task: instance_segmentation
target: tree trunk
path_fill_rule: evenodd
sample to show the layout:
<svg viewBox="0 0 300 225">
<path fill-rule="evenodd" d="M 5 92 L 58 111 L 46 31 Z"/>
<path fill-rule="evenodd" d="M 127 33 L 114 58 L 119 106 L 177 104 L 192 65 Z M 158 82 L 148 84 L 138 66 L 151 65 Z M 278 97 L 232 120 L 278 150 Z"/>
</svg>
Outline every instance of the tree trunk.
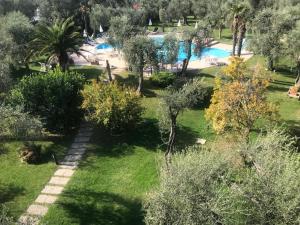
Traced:
<svg viewBox="0 0 300 225">
<path fill-rule="evenodd" d="M 300 61 L 298 61 L 297 64 L 297 76 L 295 82 L 295 86 L 296 86 L 300 87 Z"/>
<path fill-rule="evenodd" d="M 188 25 L 187 17 L 185 16 L 183 16 L 183 23 L 184 25 Z"/>
<path fill-rule="evenodd" d="M 143 76 L 143 68 L 144 67 L 140 68 L 139 79 L 139 83 L 138 87 L 136 91 L 138 94 L 142 94 L 143 88 L 143 79 L 144 81 Z"/>
<path fill-rule="evenodd" d="M 235 56 L 236 48 L 237 41 L 238 25 L 238 21 L 239 17 L 236 15 L 235 14 L 234 20 L 232 26 L 232 36 L 233 42 L 232 55 Z"/>
<path fill-rule="evenodd" d="M 163 22 L 162 27 L 162 32 L 166 31 L 165 30 L 165 26 Z"/>
<path fill-rule="evenodd" d="M 68 57 L 67 53 L 61 53 L 58 58 L 59 58 L 59 65 L 62 71 L 65 72 L 67 69 Z"/>
<path fill-rule="evenodd" d="M 267 67 L 269 71 L 273 71 L 274 67 L 274 61 L 272 57 L 270 56 L 268 56 L 267 59 Z"/>
<path fill-rule="evenodd" d="M 239 27 L 238 38 L 238 45 L 237 43 L 238 48 L 237 50 L 237 54 L 240 58 L 242 49 L 243 41 L 245 36 L 246 30 L 246 25 L 243 21 L 242 23 Z"/>
<path fill-rule="evenodd" d="M 165 153 L 165 157 L 167 168 L 168 168 L 171 162 L 171 156 L 173 152 L 174 148 L 176 133 L 176 116 L 172 115 L 174 116 L 171 116 L 171 124 L 169 137 L 167 147 L 167 151 Z"/>
<path fill-rule="evenodd" d="M 222 25 L 219 25 L 219 39 L 223 38 L 222 37 L 222 31 L 223 29 Z"/>
<path fill-rule="evenodd" d="M 186 73 L 190 59 L 192 55 L 192 40 L 188 40 L 188 44 L 187 48 L 188 46 L 187 53 L 187 57 L 183 62 L 183 64 L 181 74 L 182 76 L 186 76 Z"/>
<path fill-rule="evenodd" d="M 106 60 L 106 67 L 109 81 L 111 82 L 113 79 L 112 78 L 110 65 L 108 60 Z"/>
</svg>

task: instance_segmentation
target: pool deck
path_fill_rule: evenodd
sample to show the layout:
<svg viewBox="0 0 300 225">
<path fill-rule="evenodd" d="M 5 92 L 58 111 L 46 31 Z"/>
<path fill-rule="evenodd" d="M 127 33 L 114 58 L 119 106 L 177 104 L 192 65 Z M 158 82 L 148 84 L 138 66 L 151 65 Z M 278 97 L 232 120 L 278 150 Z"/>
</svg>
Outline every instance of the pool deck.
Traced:
<svg viewBox="0 0 300 225">
<path fill-rule="evenodd" d="M 126 62 L 122 56 L 123 54 L 113 49 L 105 49 L 97 50 L 95 45 L 84 44 L 81 49 L 85 50 L 81 52 L 90 62 L 86 61 L 83 57 L 75 55 L 75 54 L 71 55 L 75 65 L 80 66 L 84 66 L 91 65 L 91 63 L 96 61 L 99 63 L 98 67 L 102 68 L 106 68 L 106 60 L 108 60 L 112 68 L 112 74 L 115 75 L 127 70 L 127 66 Z M 211 67 L 216 66 L 215 63 L 222 64 L 228 64 L 230 57 L 220 58 L 217 59 L 212 57 L 206 57 L 201 59 L 189 62 L 188 70 L 194 70 Z M 217 43 L 209 47 L 219 48 L 228 51 L 232 51 L 232 45 L 220 43 Z M 242 51 L 241 57 L 247 60 L 253 56 L 253 53 L 248 51 Z M 104 43 L 107 41 L 104 39 L 97 39 L 96 42 L 98 44 Z"/>
</svg>

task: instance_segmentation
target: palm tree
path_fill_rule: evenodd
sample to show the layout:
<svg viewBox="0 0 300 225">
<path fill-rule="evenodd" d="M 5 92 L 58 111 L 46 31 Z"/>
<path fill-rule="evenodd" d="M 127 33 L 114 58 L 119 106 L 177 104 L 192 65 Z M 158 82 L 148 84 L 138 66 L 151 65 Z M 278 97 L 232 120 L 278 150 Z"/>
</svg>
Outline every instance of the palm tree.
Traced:
<svg viewBox="0 0 300 225">
<path fill-rule="evenodd" d="M 37 25 L 37 28 L 35 32 L 35 38 L 31 41 L 32 51 L 33 55 L 47 56 L 47 62 L 50 62 L 54 60 L 57 60 L 62 71 L 66 71 L 69 60 L 69 54 L 75 53 L 78 55 L 82 55 L 80 52 L 80 47 L 83 43 L 83 39 L 78 29 L 75 25 L 72 17 L 65 20 L 57 20 L 54 24 L 49 26 L 43 23 Z"/>
<path fill-rule="evenodd" d="M 231 11 L 233 15 L 233 21 L 231 27 L 232 31 L 233 47 L 232 51 L 232 55 L 235 57 L 237 44 L 238 44 L 239 55 L 240 57 L 241 45 L 242 47 L 242 42 L 241 37 L 243 40 L 246 31 L 245 22 L 243 18 L 243 15 L 245 11 L 245 6 L 243 5 L 232 4 Z"/>
</svg>

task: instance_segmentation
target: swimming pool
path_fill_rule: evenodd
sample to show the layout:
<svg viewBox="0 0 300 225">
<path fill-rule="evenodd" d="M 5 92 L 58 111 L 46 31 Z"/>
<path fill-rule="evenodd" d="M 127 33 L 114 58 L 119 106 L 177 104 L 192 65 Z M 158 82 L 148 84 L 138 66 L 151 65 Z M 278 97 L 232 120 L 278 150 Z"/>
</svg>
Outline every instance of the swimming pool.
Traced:
<svg viewBox="0 0 300 225">
<path fill-rule="evenodd" d="M 110 44 L 106 43 L 100 43 L 102 44 L 98 44 L 96 47 L 96 49 L 100 50 L 104 50 L 113 49 L 113 48 Z"/>
<path fill-rule="evenodd" d="M 230 56 L 230 52 L 219 48 L 215 48 L 207 47 L 202 48 L 200 52 L 195 51 L 196 45 L 192 43 L 192 55 L 190 61 L 193 61 L 201 59 L 202 57 L 206 57 L 223 58 Z M 185 43 L 182 41 L 180 41 L 179 44 L 178 58 L 178 62 L 181 62 L 188 57 L 185 49 Z M 164 40 L 164 36 L 160 35 L 156 35 L 158 36 L 148 36 L 153 39 L 155 44 L 159 47 L 161 46 Z M 106 43 L 102 43 L 96 46 L 97 51 L 98 50 L 112 50 L 113 48 L 110 44 Z M 158 50 L 158 54 L 163 57 L 164 53 L 165 52 Z"/>
<path fill-rule="evenodd" d="M 204 57 L 223 58 L 227 57 L 231 55 L 230 51 L 222 50 L 224 49 L 207 47 L 202 48 L 200 52 L 195 51 L 196 45 L 194 44 L 192 44 L 192 55 L 190 61 L 200 60 L 200 59 Z M 187 58 L 186 47 L 184 42 L 182 41 L 179 42 L 178 62 L 182 62 L 183 60 Z M 154 41 L 157 46 L 160 47 L 162 44 L 164 40 L 164 37 L 161 35 L 157 35 L 159 36 L 150 36 Z M 159 51 L 159 54 L 162 55 L 164 54 L 163 51 Z"/>
</svg>

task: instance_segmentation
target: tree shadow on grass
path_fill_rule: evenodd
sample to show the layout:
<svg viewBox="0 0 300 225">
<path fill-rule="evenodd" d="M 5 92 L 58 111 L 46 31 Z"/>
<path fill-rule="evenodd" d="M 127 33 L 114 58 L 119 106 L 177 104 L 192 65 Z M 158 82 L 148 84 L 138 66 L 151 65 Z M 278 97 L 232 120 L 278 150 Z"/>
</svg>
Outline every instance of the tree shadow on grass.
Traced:
<svg viewBox="0 0 300 225">
<path fill-rule="evenodd" d="M 98 156 L 103 156 L 118 157 L 126 155 L 132 154 L 135 146 L 140 146 L 145 148 L 151 151 L 155 151 L 160 147 L 161 142 L 157 120 L 151 119 L 144 119 L 135 129 L 129 130 L 122 134 L 123 135 L 115 136 L 111 135 L 109 131 L 108 131 L 103 128 L 97 128 L 94 133 L 91 142 L 91 146 L 90 150 Z"/>
<path fill-rule="evenodd" d="M 77 220 L 81 225 L 90 225 L 94 224 L 101 225 L 143 225 L 143 215 L 141 203 L 139 200 L 133 199 L 126 199 L 120 195 L 112 193 L 106 192 L 99 192 L 92 190 L 80 190 L 75 189 L 64 192 L 63 197 L 60 202 L 57 203 L 59 208 L 61 208 L 68 213 L 70 218 Z"/>
<path fill-rule="evenodd" d="M 17 186 L 13 184 L 1 184 L 0 182 L 0 204 L 2 204 L 11 201 L 16 197 L 23 194 L 25 189 L 22 187 Z"/>
<path fill-rule="evenodd" d="M 165 147 L 161 137 L 161 135 L 159 131 L 158 122 L 156 119 L 151 119 L 147 118 L 133 130 L 127 131 L 124 135 L 120 136 L 111 136 L 109 132 L 104 130 L 105 129 L 97 128 L 95 131 L 91 141 L 90 153 L 99 156 L 120 157 L 133 154 L 135 147 L 142 147 L 149 151 L 156 151 L 160 149 L 164 151 Z M 176 148 L 182 149 L 188 146 L 195 144 L 197 137 L 199 137 L 199 134 L 188 127 L 183 126 L 179 126 L 177 131 Z M 84 165 L 85 163 L 81 164 Z"/>
</svg>

